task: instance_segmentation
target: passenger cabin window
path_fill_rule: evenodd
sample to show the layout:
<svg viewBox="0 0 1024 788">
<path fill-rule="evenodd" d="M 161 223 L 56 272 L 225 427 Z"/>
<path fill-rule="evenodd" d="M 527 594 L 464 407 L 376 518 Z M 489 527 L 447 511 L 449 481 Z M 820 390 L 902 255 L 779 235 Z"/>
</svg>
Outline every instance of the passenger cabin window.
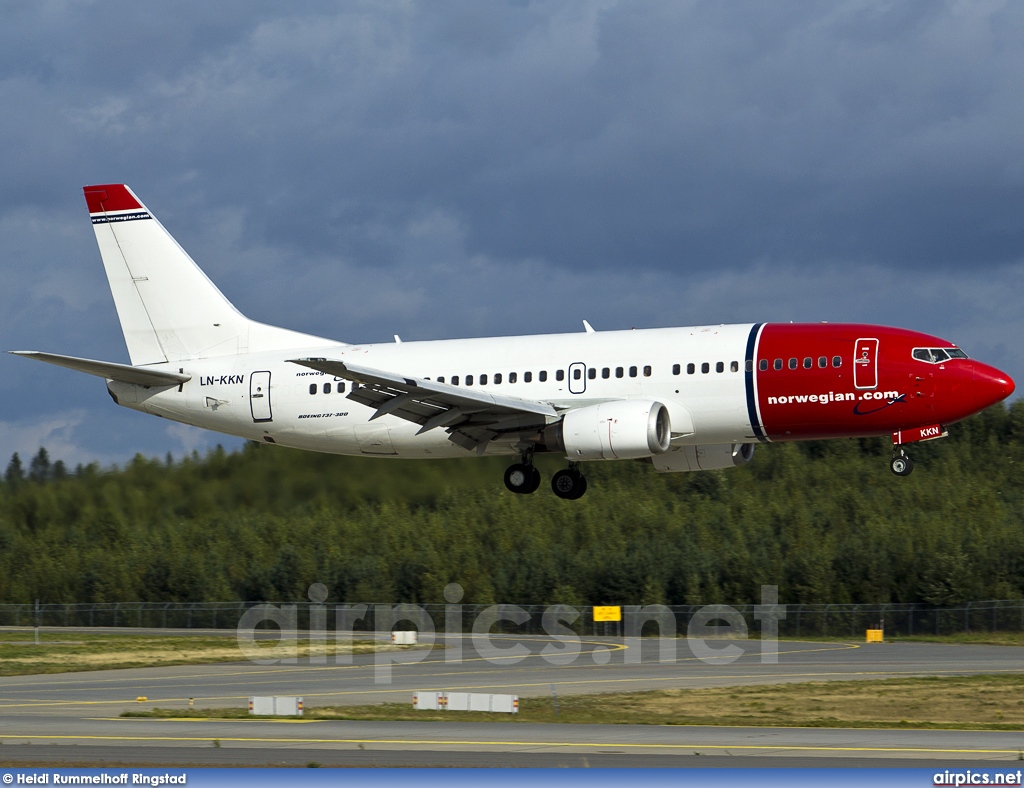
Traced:
<svg viewBox="0 0 1024 788">
<path fill-rule="evenodd" d="M 720 362 L 722 361 L 716 363 L 716 372 L 719 373 L 723 373 L 724 371 L 724 362 Z"/>
<path fill-rule="evenodd" d="M 603 368 L 601 373 L 602 379 L 606 379 L 610 378 L 610 374 L 611 372 L 610 368 L 604 367 L 606 368 Z"/>
<path fill-rule="evenodd" d="M 783 360 L 779 358 L 774 360 L 774 370 L 783 370 Z"/>
<path fill-rule="evenodd" d="M 456 375 L 451 377 L 451 384 L 455 386 L 459 386 L 459 376 Z"/>
<path fill-rule="evenodd" d="M 480 385 L 487 385 L 487 378 L 488 378 L 487 374 L 482 374 L 481 373 L 479 383 L 480 381 Z"/>
<path fill-rule="evenodd" d="M 313 383 L 309 385 L 309 394 L 314 396 L 317 392 L 317 384 Z"/>
<path fill-rule="evenodd" d="M 708 362 L 704 362 L 701 366 L 701 370 L 702 374 L 707 374 L 710 370 L 710 366 Z"/>
<path fill-rule="evenodd" d="M 494 385 L 498 385 L 502 383 L 502 373 L 494 373 L 493 379 Z"/>
<path fill-rule="evenodd" d="M 573 380 L 582 380 L 582 371 L 578 367 L 573 370 Z"/>
<path fill-rule="evenodd" d="M 547 371 L 543 370 L 538 373 L 538 378 L 540 382 L 546 382 L 548 377 Z"/>
<path fill-rule="evenodd" d="M 597 369 L 592 367 L 588 369 L 587 377 L 592 380 L 596 379 L 597 373 Z"/>
<path fill-rule="evenodd" d="M 737 361 L 731 361 L 730 368 L 731 372 L 739 372 L 739 365 Z M 747 371 L 752 371 L 752 361 L 748 360 L 746 363 Z"/>
<path fill-rule="evenodd" d="M 818 367 L 823 369 L 827 367 L 828 363 L 827 357 L 823 356 L 818 358 Z"/>
<path fill-rule="evenodd" d="M 516 372 L 510 372 L 508 376 L 508 380 L 510 384 L 516 384 L 518 377 Z"/>
<path fill-rule="evenodd" d="M 437 379 L 437 381 L 441 383 L 445 383 L 445 377 L 443 376 L 438 376 Z"/>
<path fill-rule="evenodd" d="M 629 369 L 629 376 L 632 377 L 636 377 L 637 375 L 637 367 L 632 365 Z"/>
<path fill-rule="evenodd" d="M 556 380 L 560 382 L 564 380 L 565 373 L 564 370 L 560 369 L 556 371 Z"/>
<path fill-rule="evenodd" d="M 643 369 L 643 373 L 645 377 L 650 377 L 652 374 L 652 367 L 649 365 L 645 365 Z"/>
<path fill-rule="evenodd" d="M 468 386 L 472 386 L 474 381 L 474 379 L 473 375 L 466 375 L 465 378 L 465 385 Z"/>
<path fill-rule="evenodd" d="M 758 365 L 759 371 L 767 371 L 769 364 L 767 359 L 760 359 Z"/>
<path fill-rule="evenodd" d="M 691 363 L 688 363 L 686 368 L 687 374 L 691 375 L 695 373 L 696 369 L 695 364 Z"/>
<path fill-rule="evenodd" d="M 524 374 L 523 378 L 525 383 L 528 383 L 532 382 L 532 372 L 527 370 Z"/>
<path fill-rule="evenodd" d="M 624 368 L 622 367 L 617 367 L 615 371 L 615 377 L 618 378 L 622 378 L 624 375 Z"/>
<path fill-rule="evenodd" d="M 675 375 L 679 375 L 681 371 L 681 365 L 679 364 L 674 364 L 672 368 L 672 374 Z"/>
<path fill-rule="evenodd" d="M 337 383 L 337 392 L 340 393 L 344 393 L 346 389 L 346 383 L 343 381 Z"/>
<path fill-rule="evenodd" d="M 793 370 L 798 367 L 798 360 L 795 358 L 790 358 L 788 363 L 789 369 Z"/>
<path fill-rule="evenodd" d="M 331 383 L 328 382 L 323 384 L 323 394 L 327 394 L 331 393 L 332 387 Z"/>
<path fill-rule="evenodd" d="M 842 364 L 842 360 L 841 356 L 832 356 L 832 368 L 840 368 Z"/>
</svg>

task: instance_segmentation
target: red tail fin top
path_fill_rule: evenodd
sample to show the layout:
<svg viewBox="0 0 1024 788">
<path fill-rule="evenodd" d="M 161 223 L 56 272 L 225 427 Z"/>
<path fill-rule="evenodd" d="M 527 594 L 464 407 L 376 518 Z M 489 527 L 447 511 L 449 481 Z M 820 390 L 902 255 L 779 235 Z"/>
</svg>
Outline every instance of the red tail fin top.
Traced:
<svg viewBox="0 0 1024 788">
<path fill-rule="evenodd" d="M 83 187 L 90 214 L 127 210 L 141 209 L 142 207 L 140 203 L 125 185 L 121 184 L 108 184 Z"/>
</svg>

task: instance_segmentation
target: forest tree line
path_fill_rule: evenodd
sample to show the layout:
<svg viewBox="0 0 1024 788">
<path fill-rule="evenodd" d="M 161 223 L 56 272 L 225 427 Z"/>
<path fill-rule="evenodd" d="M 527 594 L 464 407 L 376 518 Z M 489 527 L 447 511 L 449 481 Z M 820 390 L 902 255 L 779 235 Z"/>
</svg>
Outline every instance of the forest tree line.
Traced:
<svg viewBox="0 0 1024 788">
<path fill-rule="evenodd" d="M 232 454 L 219 449 L 179 461 L 136 458 L 123 468 L 67 467 L 41 450 L 27 462 L 12 456 L 0 487 L 0 602 L 60 602 L 302 600 L 313 581 L 327 584 L 331 602 L 440 602 L 447 582 L 461 583 L 468 603 L 689 604 L 758 602 L 761 584 L 777 584 L 782 603 L 919 602 L 944 605 L 976 599 L 1024 599 L 1024 401 L 993 408 L 951 429 L 949 438 L 912 447 L 917 467 L 911 477 L 897 478 L 887 469 L 891 446 L 884 438 L 758 446 L 752 463 L 741 468 L 693 474 L 660 474 L 641 462 L 590 463 L 583 466 L 590 482 L 588 494 L 575 503 L 555 498 L 546 486 L 530 497 L 506 492 L 500 478 L 506 459 L 409 461 L 328 456 L 254 444 Z M 563 464 L 557 456 L 538 458 L 546 477 Z"/>
</svg>

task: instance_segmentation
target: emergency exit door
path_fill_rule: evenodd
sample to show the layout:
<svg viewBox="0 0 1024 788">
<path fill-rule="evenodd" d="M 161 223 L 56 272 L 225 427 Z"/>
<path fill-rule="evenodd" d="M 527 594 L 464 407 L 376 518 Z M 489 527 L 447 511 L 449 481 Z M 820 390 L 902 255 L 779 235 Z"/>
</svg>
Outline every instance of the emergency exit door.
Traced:
<svg viewBox="0 0 1024 788">
<path fill-rule="evenodd" d="M 878 376 L 877 371 L 879 340 L 875 338 L 861 338 L 856 341 L 853 366 L 854 386 L 858 389 L 875 389 L 878 384 Z"/>
<path fill-rule="evenodd" d="M 250 379 L 250 404 L 253 421 L 257 423 L 272 421 L 272 414 L 270 396 L 270 385 L 271 371 L 258 371 L 252 373 Z"/>
</svg>

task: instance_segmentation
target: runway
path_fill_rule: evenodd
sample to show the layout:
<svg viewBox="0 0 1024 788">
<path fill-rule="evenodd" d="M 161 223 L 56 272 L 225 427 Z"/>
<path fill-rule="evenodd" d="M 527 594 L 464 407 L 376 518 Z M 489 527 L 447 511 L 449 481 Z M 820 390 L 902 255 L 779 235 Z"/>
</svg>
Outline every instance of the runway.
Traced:
<svg viewBox="0 0 1024 788">
<path fill-rule="evenodd" d="M 0 714 L 4 717 L 59 713 L 113 716 L 130 708 L 186 708 L 191 697 L 197 707 L 243 706 L 250 695 L 302 695 L 308 706 L 411 701 L 413 691 L 454 690 L 513 693 L 523 697 L 562 694 L 641 691 L 655 689 L 834 680 L 871 679 L 905 676 L 1024 672 L 1024 648 L 917 643 L 871 644 L 780 642 L 777 664 L 763 662 L 759 641 L 708 641 L 713 649 L 734 648 L 743 653 L 737 658 L 696 658 L 683 638 L 672 643 L 678 650 L 670 662 L 660 651 L 665 642 L 645 639 L 642 649 L 625 649 L 622 640 L 584 640 L 578 657 L 570 660 L 553 647 L 550 638 L 493 638 L 499 649 L 519 647 L 530 652 L 524 656 L 482 656 L 465 641 L 460 659 L 455 648 L 356 655 L 351 664 L 309 663 L 262 665 L 235 663 L 101 671 L 0 678 Z M 149 699 L 144 705 L 134 702 L 139 695 Z"/>
<path fill-rule="evenodd" d="M 491 654 L 486 660 L 465 640 L 459 661 L 457 648 L 356 656 L 351 664 L 259 665 L 240 663 L 0 678 L 0 762 L 96 762 L 165 763 L 178 764 L 303 762 L 392 765 L 622 765 L 748 765 L 851 762 L 865 765 L 926 764 L 972 761 L 1015 761 L 1024 749 L 1024 732 L 999 732 L 532 724 L 514 723 L 297 721 L 177 721 L 117 717 L 124 710 L 154 707 L 186 708 L 191 697 L 197 707 L 244 707 L 250 694 L 302 695 L 307 706 L 411 701 L 413 691 L 456 690 L 514 693 L 522 697 L 771 683 L 1012 672 L 1024 672 L 1024 648 L 912 643 L 869 645 L 834 643 L 780 642 L 777 664 L 763 661 L 760 641 L 708 641 L 711 649 L 737 648 L 738 658 L 697 658 L 682 639 L 674 660 L 666 661 L 663 641 L 649 640 L 639 649 L 626 649 L 620 639 L 589 639 L 575 658 L 560 652 L 549 639 L 492 638 L 495 648 L 523 647 L 524 655 Z"/>
<path fill-rule="evenodd" d="M 51 746 L 49 752 L 61 751 L 62 758 L 96 758 L 93 746 L 104 746 L 123 758 L 138 746 L 149 748 L 146 755 L 191 764 L 210 758 L 247 763 L 346 762 L 351 755 L 380 762 L 423 762 L 482 765 L 499 761 L 512 765 L 528 765 L 537 755 L 562 763 L 578 763 L 596 756 L 615 756 L 621 765 L 712 757 L 740 766 L 752 756 L 759 765 L 773 761 L 789 766 L 793 757 L 822 766 L 828 759 L 898 761 L 918 765 L 933 762 L 1015 762 L 1024 745 L 1022 732 L 926 731 L 850 729 L 722 728 L 717 727 L 530 724 L 505 723 L 318 721 L 305 722 L 161 720 L 132 718 L 96 719 L 34 717 L 18 720 L 15 730 L 4 733 L 0 761 L 17 755 L 38 757 L 39 745 L 79 745 L 74 747 Z M 709 765 L 707 759 L 692 765 Z"/>
</svg>

